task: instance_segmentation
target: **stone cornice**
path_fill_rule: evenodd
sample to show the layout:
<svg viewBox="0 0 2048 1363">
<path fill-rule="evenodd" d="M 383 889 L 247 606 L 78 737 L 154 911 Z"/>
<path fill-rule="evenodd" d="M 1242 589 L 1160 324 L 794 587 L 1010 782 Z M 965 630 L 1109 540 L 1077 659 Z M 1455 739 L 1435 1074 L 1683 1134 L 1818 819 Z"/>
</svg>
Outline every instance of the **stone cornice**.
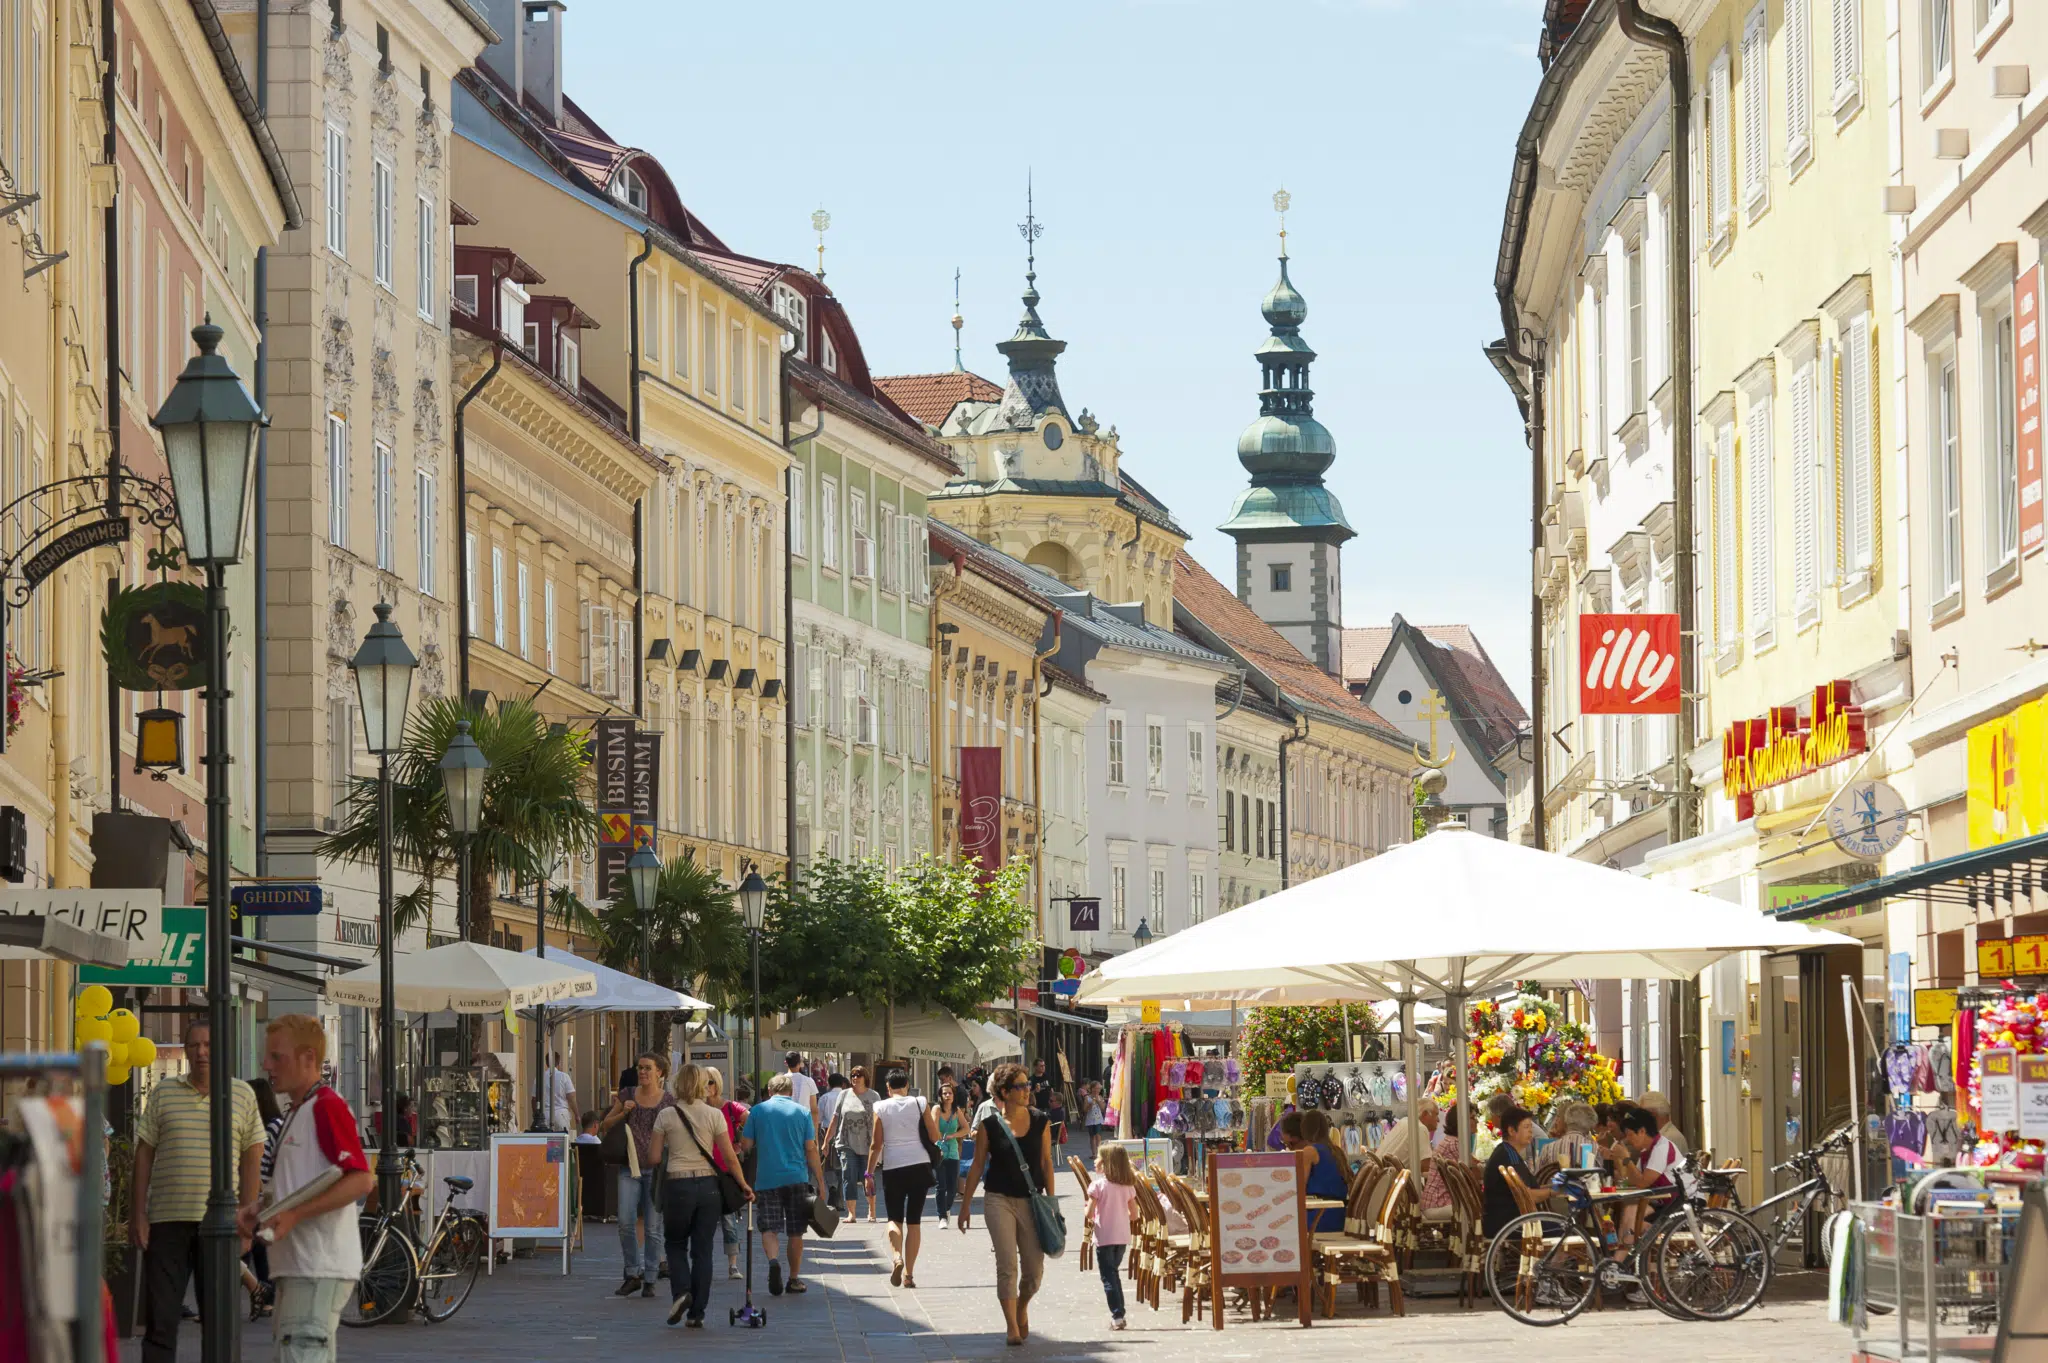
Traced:
<svg viewBox="0 0 2048 1363">
<path fill-rule="evenodd" d="M 629 503 L 645 493 L 663 466 L 656 457 L 587 414 L 551 382 L 543 379 L 508 348 L 505 364 L 480 396 L 486 406 L 531 438 L 537 447 L 560 458 Z M 488 367 L 487 352 L 458 344 L 453 387 L 466 392 Z"/>
</svg>

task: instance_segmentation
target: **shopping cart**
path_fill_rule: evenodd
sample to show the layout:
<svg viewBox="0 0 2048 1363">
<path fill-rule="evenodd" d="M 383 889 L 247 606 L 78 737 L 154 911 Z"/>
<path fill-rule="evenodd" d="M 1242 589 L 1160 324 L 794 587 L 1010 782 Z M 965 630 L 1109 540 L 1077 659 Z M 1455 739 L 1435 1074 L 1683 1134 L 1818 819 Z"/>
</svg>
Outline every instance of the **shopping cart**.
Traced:
<svg viewBox="0 0 2048 1363">
<path fill-rule="evenodd" d="M 1860 1263 L 1848 1265 L 1850 1320 L 1857 1358 L 1934 1363 L 1991 1359 L 1997 1330 L 2004 1275 L 2012 1263 L 2021 1210 L 2018 1205 L 1935 1204 L 1929 1215 L 1909 1215 L 1887 1204 L 1857 1203 L 1850 1206 L 1864 1236 Z"/>
</svg>

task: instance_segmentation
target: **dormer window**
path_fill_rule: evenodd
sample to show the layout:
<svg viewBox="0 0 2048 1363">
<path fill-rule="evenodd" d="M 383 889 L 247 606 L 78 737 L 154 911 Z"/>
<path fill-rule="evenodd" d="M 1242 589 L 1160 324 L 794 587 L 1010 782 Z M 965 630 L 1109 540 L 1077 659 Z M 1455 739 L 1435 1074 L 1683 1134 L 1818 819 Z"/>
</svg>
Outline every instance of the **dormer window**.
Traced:
<svg viewBox="0 0 2048 1363">
<path fill-rule="evenodd" d="M 839 360 L 836 348 L 830 336 L 821 327 L 820 342 L 820 363 L 823 368 L 835 375 L 839 375 Z"/>
<path fill-rule="evenodd" d="M 578 390 L 580 383 L 580 348 L 578 340 L 565 331 L 557 335 L 557 377 L 564 387 L 572 391 Z"/>
<path fill-rule="evenodd" d="M 1064 436 L 1062 429 L 1055 421 L 1047 424 L 1042 431 L 1042 441 L 1048 451 L 1056 451 L 1062 447 Z"/>
<path fill-rule="evenodd" d="M 538 363 L 540 359 L 540 324 L 535 322 L 526 322 L 523 329 L 523 347 L 528 359 Z"/>
<path fill-rule="evenodd" d="M 622 167 L 615 176 L 612 187 L 613 196 L 620 202 L 639 212 L 647 212 L 648 198 L 644 180 L 629 167 Z"/>
<path fill-rule="evenodd" d="M 527 290 L 514 280 L 505 279 L 500 281 L 498 329 L 499 333 L 516 344 L 525 344 L 525 308 L 530 299 Z"/>
<path fill-rule="evenodd" d="M 454 301 L 459 310 L 472 317 L 476 316 L 478 309 L 478 276 L 471 274 L 456 276 L 454 286 Z"/>
<path fill-rule="evenodd" d="M 773 312 L 793 328 L 793 334 L 785 336 L 782 347 L 802 359 L 807 356 L 807 300 L 800 292 L 785 284 L 777 284 L 772 291 Z"/>
</svg>

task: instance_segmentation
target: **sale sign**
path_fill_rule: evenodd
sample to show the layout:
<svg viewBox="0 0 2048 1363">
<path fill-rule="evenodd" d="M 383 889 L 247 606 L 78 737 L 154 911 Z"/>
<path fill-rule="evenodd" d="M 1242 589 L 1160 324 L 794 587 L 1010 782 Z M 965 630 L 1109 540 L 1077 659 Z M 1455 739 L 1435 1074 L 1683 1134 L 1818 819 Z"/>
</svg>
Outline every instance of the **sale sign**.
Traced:
<svg viewBox="0 0 2048 1363">
<path fill-rule="evenodd" d="M 2016 411 L 2020 547 L 2024 555 L 2033 555 L 2044 547 L 2044 514 L 2043 439 L 2041 425 L 2041 310 L 2043 299 L 2043 267 L 2039 263 L 2017 277 L 2014 289 L 2014 388 Z"/>
<path fill-rule="evenodd" d="M 1580 709 L 1583 714 L 1667 715 L 1678 713 L 1681 698 L 1678 660 L 1681 643 L 1679 615 L 1673 614 L 1586 614 L 1579 617 Z"/>
</svg>

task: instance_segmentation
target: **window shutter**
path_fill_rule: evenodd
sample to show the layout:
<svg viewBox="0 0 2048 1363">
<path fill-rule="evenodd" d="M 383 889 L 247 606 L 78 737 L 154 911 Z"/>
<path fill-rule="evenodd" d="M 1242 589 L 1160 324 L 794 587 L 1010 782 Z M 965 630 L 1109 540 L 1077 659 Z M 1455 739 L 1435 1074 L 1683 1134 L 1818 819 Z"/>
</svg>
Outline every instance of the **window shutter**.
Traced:
<svg viewBox="0 0 2048 1363">
<path fill-rule="evenodd" d="M 1820 578 L 1818 451 L 1814 428 L 1814 367 L 1811 361 L 1800 366 L 1794 377 L 1791 392 L 1791 416 L 1794 536 L 1794 613 L 1803 620 L 1814 607 Z"/>
<path fill-rule="evenodd" d="M 613 666 L 613 690 L 615 695 L 629 693 L 629 680 L 636 672 L 636 653 L 634 623 L 631 613 L 622 613 L 616 621 L 616 638 L 617 642 Z"/>
<path fill-rule="evenodd" d="M 1738 628 L 1738 610 L 1737 541 L 1734 456 L 1734 431 L 1731 423 L 1717 428 L 1715 462 L 1715 590 L 1714 613 L 1717 643 L 1725 648 L 1736 640 Z"/>
<path fill-rule="evenodd" d="M 1745 28 L 1741 46 L 1742 76 L 1742 127 L 1740 152 L 1745 206 L 1761 201 L 1765 191 L 1767 170 L 1766 139 L 1768 78 L 1767 73 L 1767 42 L 1763 7 L 1759 5 Z"/>
<path fill-rule="evenodd" d="M 1710 127 L 1708 135 L 1708 173 L 1710 184 L 1713 237 L 1717 239 L 1726 232 L 1732 213 L 1731 177 L 1734 171 L 1734 149 L 1732 145 L 1732 111 L 1730 107 L 1730 64 L 1725 52 L 1711 68 L 1709 80 Z"/>
<path fill-rule="evenodd" d="M 1854 95 L 1857 89 L 1860 70 L 1860 6 L 1863 0 L 1832 0 L 1833 100 L 1837 107 Z"/>
<path fill-rule="evenodd" d="M 1774 587 L 1774 457 L 1772 445 L 1772 402 L 1768 396 L 1760 395 L 1749 404 L 1742 469 L 1747 494 L 1748 568 L 1747 594 L 1749 626 L 1752 636 L 1761 636 L 1772 629 L 1775 614 Z"/>
<path fill-rule="evenodd" d="M 579 651 L 582 657 L 581 684 L 587 689 L 594 689 L 595 666 L 592 645 L 593 605 L 588 600 L 580 602 L 579 621 Z"/>
<path fill-rule="evenodd" d="M 1785 81 L 1786 137 L 1788 152 L 1795 153 L 1804 148 L 1810 136 L 1812 72 L 1810 0 L 1784 0 L 1783 26 L 1786 73 Z"/>
<path fill-rule="evenodd" d="M 1871 566 L 1873 508 L 1872 469 L 1874 446 L 1870 425 L 1870 336 L 1867 318 L 1860 318 L 1844 331 L 1840 362 L 1840 395 L 1841 417 L 1838 437 L 1841 529 L 1839 535 L 1845 572 L 1859 572 Z"/>
</svg>

